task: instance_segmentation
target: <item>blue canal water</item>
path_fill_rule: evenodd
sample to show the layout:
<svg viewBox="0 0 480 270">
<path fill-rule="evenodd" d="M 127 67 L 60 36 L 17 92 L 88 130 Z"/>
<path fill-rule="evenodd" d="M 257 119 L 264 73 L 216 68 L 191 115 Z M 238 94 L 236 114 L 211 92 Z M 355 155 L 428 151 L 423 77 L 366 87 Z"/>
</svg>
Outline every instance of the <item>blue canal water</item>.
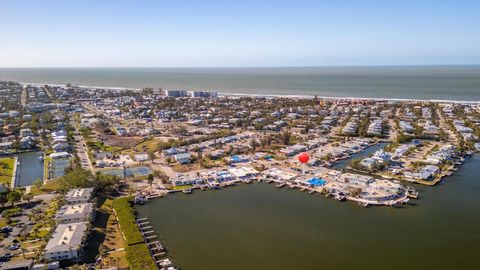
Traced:
<svg viewBox="0 0 480 270">
<path fill-rule="evenodd" d="M 44 177 L 44 163 L 43 159 L 38 159 L 38 152 L 30 152 L 18 154 L 18 159 L 19 165 L 17 168 L 17 180 L 15 186 L 26 186 L 31 185 L 37 178 L 43 181 Z"/>
</svg>

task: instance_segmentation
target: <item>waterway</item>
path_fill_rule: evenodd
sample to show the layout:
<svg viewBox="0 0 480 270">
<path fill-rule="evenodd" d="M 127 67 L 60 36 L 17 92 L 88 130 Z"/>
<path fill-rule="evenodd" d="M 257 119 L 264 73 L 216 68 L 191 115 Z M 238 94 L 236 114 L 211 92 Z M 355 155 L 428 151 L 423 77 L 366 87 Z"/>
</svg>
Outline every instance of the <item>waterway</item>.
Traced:
<svg viewBox="0 0 480 270">
<path fill-rule="evenodd" d="M 26 153 L 22 153 L 18 155 L 18 160 L 20 164 L 17 169 L 18 170 L 17 175 L 17 180 L 15 186 L 26 186 L 31 185 L 37 178 L 43 181 L 44 175 L 44 161 L 38 158 L 38 153 L 34 152 L 28 152 Z"/>
<path fill-rule="evenodd" d="M 383 142 L 372 146 L 364 150 L 354 154 L 347 159 L 341 160 L 336 163 L 333 167 L 336 169 L 341 170 L 347 167 L 353 159 L 361 158 L 365 158 L 374 153 L 378 150 L 382 149 L 388 144 Z"/>
<path fill-rule="evenodd" d="M 432 187 L 417 187 L 421 196 L 416 205 L 401 209 L 385 207 L 363 208 L 352 202 L 341 202 L 318 195 L 311 195 L 297 190 L 277 189 L 274 185 L 262 184 L 241 185 L 217 191 L 196 191 L 190 195 L 179 193 L 151 201 L 147 205 L 137 207 L 140 217 L 148 217 L 156 232 L 168 249 L 170 257 L 184 270 L 245 269 L 336 269 L 480 269 L 480 178 L 480 156 L 469 159 L 453 176 L 445 178 L 442 184 Z"/>
</svg>

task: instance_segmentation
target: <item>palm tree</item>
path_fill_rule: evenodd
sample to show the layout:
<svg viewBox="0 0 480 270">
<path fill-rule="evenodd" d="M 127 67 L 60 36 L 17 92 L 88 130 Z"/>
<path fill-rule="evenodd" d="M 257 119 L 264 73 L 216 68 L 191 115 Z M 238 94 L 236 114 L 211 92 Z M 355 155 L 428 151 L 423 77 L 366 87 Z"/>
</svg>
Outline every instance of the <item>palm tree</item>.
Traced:
<svg viewBox="0 0 480 270">
<path fill-rule="evenodd" d="M 35 237 L 38 237 L 39 229 L 36 225 L 33 229 L 33 233 L 35 234 Z"/>
<path fill-rule="evenodd" d="M 104 260 L 108 253 L 104 245 L 102 243 L 99 247 L 99 253 L 102 264 L 103 264 Z"/>
<path fill-rule="evenodd" d="M 33 184 L 37 189 L 39 191 L 43 183 L 43 181 L 41 179 L 37 178 L 33 183 Z"/>
<path fill-rule="evenodd" d="M 152 186 L 154 179 L 154 178 L 153 174 L 149 174 L 147 178 L 148 183 L 150 187 Z"/>
<path fill-rule="evenodd" d="M 23 196 L 23 200 L 25 200 L 29 203 L 27 204 L 30 204 L 30 202 L 33 197 L 34 196 L 30 193 L 25 194 Z"/>
<path fill-rule="evenodd" d="M 13 207 L 15 202 L 20 201 L 20 200 L 22 197 L 21 193 L 16 190 L 11 190 L 13 191 L 9 192 L 7 196 L 8 202 L 10 202 L 12 207 Z"/>
</svg>

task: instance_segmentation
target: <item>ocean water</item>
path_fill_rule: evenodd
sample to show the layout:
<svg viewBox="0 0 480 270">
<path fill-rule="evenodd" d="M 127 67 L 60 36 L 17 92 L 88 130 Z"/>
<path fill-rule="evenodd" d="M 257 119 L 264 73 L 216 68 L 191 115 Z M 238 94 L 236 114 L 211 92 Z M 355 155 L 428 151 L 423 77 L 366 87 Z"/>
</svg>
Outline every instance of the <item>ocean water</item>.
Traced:
<svg viewBox="0 0 480 270">
<path fill-rule="evenodd" d="M 4 68 L 0 69 L 0 79 L 24 82 L 65 84 L 97 86 L 109 86 L 133 88 L 153 87 L 167 89 L 206 90 L 213 90 L 225 93 L 233 93 L 271 95 L 312 95 L 338 97 L 399 98 L 480 101 L 480 66 L 378 66 L 376 67 L 313 67 L 257 68 Z"/>
</svg>

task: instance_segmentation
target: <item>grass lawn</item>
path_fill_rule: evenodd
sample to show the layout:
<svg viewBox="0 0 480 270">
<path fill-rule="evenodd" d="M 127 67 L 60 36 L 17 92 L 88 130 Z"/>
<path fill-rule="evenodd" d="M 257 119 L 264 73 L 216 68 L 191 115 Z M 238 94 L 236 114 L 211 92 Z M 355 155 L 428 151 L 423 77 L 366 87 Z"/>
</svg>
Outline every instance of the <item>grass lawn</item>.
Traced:
<svg viewBox="0 0 480 270">
<path fill-rule="evenodd" d="M 114 214 L 112 210 L 112 199 L 107 198 L 103 203 L 97 213 L 97 217 L 94 224 L 94 227 L 99 229 L 105 234 L 105 238 L 103 243 L 104 247 L 110 250 L 118 249 L 120 248 L 124 248 L 125 244 L 122 236 L 119 229 L 117 221 Z"/>
<path fill-rule="evenodd" d="M 46 236 L 49 232 L 49 230 L 45 230 L 46 229 L 42 230 L 38 230 L 40 231 L 35 235 L 35 233 L 34 232 L 30 232 L 28 236 L 29 240 L 33 240 L 38 238 L 42 238 Z"/>
<path fill-rule="evenodd" d="M 102 150 L 102 151 L 107 152 L 113 152 L 120 151 L 125 148 L 121 147 L 115 146 L 108 146 L 103 143 L 103 142 L 95 140 L 88 140 L 87 143 L 87 145 L 89 148 Z"/>
<path fill-rule="evenodd" d="M 36 186 L 32 186 L 30 192 L 31 193 L 34 195 L 42 194 L 48 192 L 59 190 L 60 190 L 60 183 L 58 179 L 54 179 L 56 180 L 49 180 L 39 188 L 38 190 Z"/>
<path fill-rule="evenodd" d="M 6 226 L 7 225 L 4 218 L 0 218 L 0 228 Z"/>
<path fill-rule="evenodd" d="M 173 186 L 169 189 L 174 190 L 181 190 L 190 188 L 194 187 L 191 185 L 184 185 L 180 186 Z"/>
<path fill-rule="evenodd" d="M 129 266 L 127 259 L 127 254 L 125 250 L 119 250 L 121 251 L 117 251 L 111 252 L 109 253 L 105 260 L 109 266 L 118 266 L 116 267 L 127 269 Z"/>
<path fill-rule="evenodd" d="M 112 199 L 107 198 L 100 207 L 100 218 L 105 220 L 100 220 L 98 223 L 103 225 L 95 229 L 100 229 L 105 235 L 103 246 L 108 250 L 115 250 L 125 248 L 125 242 L 119 228 L 118 223 L 112 209 Z M 126 257 L 126 251 L 122 250 L 110 252 L 103 260 L 104 266 L 112 267 L 115 266 L 126 268 L 128 267 L 128 263 Z M 95 222 L 97 226 L 97 222 Z"/>
<path fill-rule="evenodd" d="M 10 184 L 12 179 L 13 170 L 14 162 L 14 158 L 1 158 L 0 161 L 0 183 L 3 183 Z"/>
<path fill-rule="evenodd" d="M 44 159 L 44 179 L 47 179 L 49 175 L 49 171 L 48 168 L 50 163 L 52 159 L 50 156 L 46 156 Z"/>
<path fill-rule="evenodd" d="M 137 145 L 136 146 L 129 149 L 123 150 L 121 153 L 126 155 L 142 153 L 147 152 L 151 150 L 157 149 L 158 142 L 165 141 L 159 138 L 152 138 L 154 139 L 149 139 L 142 142 Z"/>
</svg>

